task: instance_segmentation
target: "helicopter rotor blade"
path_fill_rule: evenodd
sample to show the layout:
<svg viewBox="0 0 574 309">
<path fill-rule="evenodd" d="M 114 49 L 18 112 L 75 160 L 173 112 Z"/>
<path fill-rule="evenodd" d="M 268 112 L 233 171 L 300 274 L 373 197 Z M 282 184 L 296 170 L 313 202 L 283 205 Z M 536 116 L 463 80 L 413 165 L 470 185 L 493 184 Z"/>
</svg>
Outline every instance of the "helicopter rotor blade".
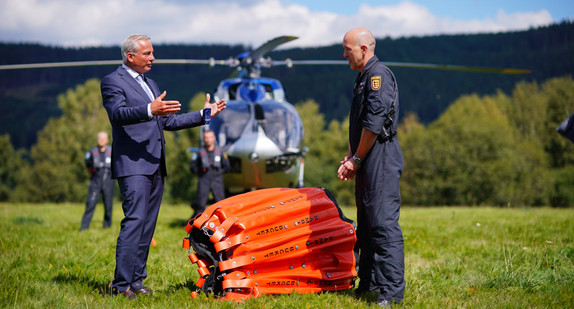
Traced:
<svg viewBox="0 0 574 309">
<path fill-rule="evenodd" d="M 36 63 L 22 64 L 16 64 L 0 65 L 0 70 L 6 70 L 29 69 L 47 68 L 70 67 L 95 66 L 116 65 L 121 65 L 122 61 L 120 60 L 103 60 L 101 61 L 84 61 L 62 62 Z"/>
<path fill-rule="evenodd" d="M 35 63 L 23 64 L 14 64 L 0 65 L 0 70 L 36 69 L 47 68 L 77 67 L 92 66 L 122 65 L 122 60 L 98 60 L 96 61 L 84 61 L 62 62 Z M 166 65 L 177 64 L 185 65 L 194 64 L 207 64 L 211 66 L 220 65 L 233 66 L 237 66 L 239 62 L 235 59 L 219 60 L 211 58 L 209 59 L 167 59 L 155 60 L 154 64 Z"/>
<path fill-rule="evenodd" d="M 530 74 L 531 70 L 526 69 L 506 68 L 500 68 L 478 67 L 455 65 L 434 64 L 422 63 L 396 62 L 383 62 L 386 66 L 393 67 L 415 68 L 422 69 L 448 70 L 453 71 L 480 72 L 506 74 Z M 347 60 L 293 60 L 287 59 L 283 61 L 276 61 L 272 64 L 281 65 L 287 65 L 288 67 L 294 65 L 347 65 L 349 64 Z"/>
<path fill-rule="evenodd" d="M 433 64 L 421 63 L 412 63 L 404 62 L 406 63 L 396 62 L 385 62 L 385 65 L 392 67 L 418 68 L 425 69 L 448 70 L 454 71 L 477 72 L 491 73 L 510 74 L 530 74 L 531 70 L 526 69 L 506 68 L 477 67 L 456 65 Z"/>
<path fill-rule="evenodd" d="M 474 72 L 496 73 L 501 74 L 529 74 L 532 70 L 511 68 L 496 68 L 438 64 L 397 62 L 384 62 L 384 64 L 390 67 L 397 67 L 427 69 Z M 98 61 L 85 61 L 63 62 L 16 64 L 0 65 L 0 70 L 36 69 L 43 68 L 71 67 L 92 66 L 121 65 L 122 60 L 102 60 Z M 234 67 L 239 65 L 239 61 L 234 58 L 223 60 L 218 60 L 211 58 L 209 59 L 170 59 L 156 60 L 153 64 L 178 64 L 182 65 L 195 64 L 207 64 L 211 66 L 220 65 L 224 65 Z M 284 65 L 291 67 L 294 65 L 348 65 L 348 61 L 344 60 L 295 60 L 288 59 L 279 61 L 275 60 L 266 62 L 266 66 L 273 66 Z M 275 47 L 290 40 L 285 41 L 286 38 L 295 38 L 293 37 L 281 37 L 270 41 L 262 46 L 268 48 L 274 45 Z"/>
<path fill-rule="evenodd" d="M 203 59 L 159 59 L 154 61 L 154 64 L 207 64 L 211 65 L 213 60 L 213 64 L 219 64 L 224 65 L 225 63 L 226 65 L 225 60 Z"/>
<path fill-rule="evenodd" d="M 280 45 L 292 41 L 296 39 L 298 39 L 298 37 L 294 36 L 281 36 L 279 37 L 278 37 L 268 41 L 253 51 L 252 50 L 251 55 L 250 55 L 252 59 L 256 60 L 260 58 L 267 53 L 271 51 Z"/>
<path fill-rule="evenodd" d="M 0 70 L 36 69 L 45 68 L 73 67 L 92 66 L 121 65 L 122 60 L 97 60 L 95 61 L 82 61 L 60 62 L 37 63 L 21 64 L 14 64 L 0 65 Z M 154 62 L 154 64 L 180 64 L 184 65 L 189 64 L 207 64 L 211 66 L 218 65 L 224 65 L 234 67 L 239 65 L 240 61 L 234 58 L 223 60 L 216 60 L 211 58 L 209 59 L 159 59 Z M 257 60 L 265 54 L 280 45 L 298 38 L 294 36 L 280 36 L 265 43 L 251 53 L 251 59 Z"/>
</svg>

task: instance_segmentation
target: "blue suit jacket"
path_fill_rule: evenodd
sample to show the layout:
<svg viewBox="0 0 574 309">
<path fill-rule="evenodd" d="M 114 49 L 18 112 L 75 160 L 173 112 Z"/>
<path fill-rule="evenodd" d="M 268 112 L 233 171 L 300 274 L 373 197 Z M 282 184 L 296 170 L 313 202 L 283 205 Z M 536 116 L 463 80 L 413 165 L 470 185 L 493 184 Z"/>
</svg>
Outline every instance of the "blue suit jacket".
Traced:
<svg viewBox="0 0 574 309">
<path fill-rule="evenodd" d="M 151 101 L 140 85 L 121 65 L 116 71 L 104 77 L 101 82 L 101 89 L 103 104 L 107 112 L 113 130 L 112 153 L 112 177 L 117 178 L 136 175 L 153 175 L 160 167 L 162 175 L 166 176 L 165 149 L 165 143 L 163 130 L 171 131 L 203 125 L 204 121 L 199 111 L 182 114 L 162 116 L 155 116 L 150 120 L 147 113 L 147 106 Z M 160 90 L 154 81 L 146 78 L 147 82 L 155 97 L 159 96 Z"/>
</svg>

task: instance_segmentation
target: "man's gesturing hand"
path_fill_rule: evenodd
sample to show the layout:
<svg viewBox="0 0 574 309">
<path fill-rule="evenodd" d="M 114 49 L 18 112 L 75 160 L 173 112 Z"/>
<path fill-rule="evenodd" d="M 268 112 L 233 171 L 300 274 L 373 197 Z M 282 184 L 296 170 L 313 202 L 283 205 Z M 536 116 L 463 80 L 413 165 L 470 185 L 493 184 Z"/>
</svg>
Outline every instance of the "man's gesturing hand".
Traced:
<svg viewBox="0 0 574 309">
<path fill-rule="evenodd" d="M 206 100 L 204 104 L 204 108 L 211 108 L 211 115 L 212 117 L 215 116 L 220 112 L 226 108 L 226 104 L 225 100 L 221 99 L 221 100 L 215 103 L 210 103 L 210 94 L 206 94 Z"/>
<path fill-rule="evenodd" d="M 181 108 L 181 104 L 177 101 L 163 101 L 163 99 L 166 95 L 166 91 L 165 91 L 160 95 L 152 102 L 151 103 L 151 111 L 154 116 L 174 114 L 178 112 Z"/>
</svg>

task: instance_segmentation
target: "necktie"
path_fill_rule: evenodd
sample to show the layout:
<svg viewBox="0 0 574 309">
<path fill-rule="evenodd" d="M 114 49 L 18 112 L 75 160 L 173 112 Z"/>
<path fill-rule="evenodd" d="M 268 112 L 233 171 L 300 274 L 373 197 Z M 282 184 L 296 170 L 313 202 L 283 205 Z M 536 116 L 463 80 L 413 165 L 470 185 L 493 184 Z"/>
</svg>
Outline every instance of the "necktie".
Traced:
<svg viewBox="0 0 574 309">
<path fill-rule="evenodd" d="M 152 102 L 155 99 L 151 90 L 147 84 L 144 80 L 142 75 L 138 75 L 136 78 L 136 79 L 146 93 Z"/>
</svg>

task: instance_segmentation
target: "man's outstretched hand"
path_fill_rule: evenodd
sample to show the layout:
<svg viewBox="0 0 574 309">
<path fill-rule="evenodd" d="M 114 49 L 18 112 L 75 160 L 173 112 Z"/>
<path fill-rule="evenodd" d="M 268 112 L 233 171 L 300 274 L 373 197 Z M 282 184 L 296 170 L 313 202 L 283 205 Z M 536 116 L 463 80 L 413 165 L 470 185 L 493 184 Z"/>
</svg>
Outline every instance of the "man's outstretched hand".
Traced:
<svg viewBox="0 0 574 309">
<path fill-rule="evenodd" d="M 222 99 L 219 101 L 215 103 L 210 103 L 210 94 L 206 94 L 206 100 L 204 106 L 204 108 L 211 108 L 211 115 L 212 117 L 215 116 L 220 112 L 226 108 L 226 103 L 224 99 Z"/>
<path fill-rule="evenodd" d="M 165 91 L 157 97 L 151 104 L 151 111 L 153 116 L 168 115 L 177 113 L 181 108 L 181 104 L 177 101 L 163 100 L 166 95 L 166 91 Z"/>
</svg>

